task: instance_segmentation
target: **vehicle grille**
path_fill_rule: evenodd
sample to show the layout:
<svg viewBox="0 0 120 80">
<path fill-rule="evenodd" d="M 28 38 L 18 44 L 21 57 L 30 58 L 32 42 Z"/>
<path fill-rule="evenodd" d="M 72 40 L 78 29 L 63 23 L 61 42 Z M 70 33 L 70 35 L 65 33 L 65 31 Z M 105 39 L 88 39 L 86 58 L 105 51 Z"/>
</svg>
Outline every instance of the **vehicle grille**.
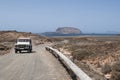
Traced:
<svg viewBox="0 0 120 80">
<path fill-rule="evenodd" d="M 23 48 L 28 47 L 28 45 L 18 45 L 19 48 Z"/>
</svg>

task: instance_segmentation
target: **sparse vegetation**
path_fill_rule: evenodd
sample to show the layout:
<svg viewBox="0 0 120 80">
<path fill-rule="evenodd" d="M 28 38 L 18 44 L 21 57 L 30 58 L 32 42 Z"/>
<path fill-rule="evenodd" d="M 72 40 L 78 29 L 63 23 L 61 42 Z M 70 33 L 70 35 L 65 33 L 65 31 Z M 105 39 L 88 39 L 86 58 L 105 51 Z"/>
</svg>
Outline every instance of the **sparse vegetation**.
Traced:
<svg viewBox="0 0 120 80">
<path fill-rule="evenodd" d="M 62 52 L 64 50 L 70 51 L 68 52 L 72 54 L 71 55 L 76 59 L 74 60 L 78 62 L 74 62 L 80 67 L 87 73 L 93 77 L 97 80 L 98 79 L 102 79 L 103 76 L 99 76 L 102 74 L 102 75 L 111 74 L 111 80 L 119 80 L 120 74 L 120 60 L 119 62 L 120 58 L 120 38 L 118 37 L 83 37 L 81 38 L 75 37 L 62 38 L 64 37 L 60 38 L 60 42 L 61 41 L 68 40 L 69 42 L 70 43 L 62 44 L 56 44 L 55 48 L 60 49 L 62 48 Z M 89 66 L 89 69 L 83 69 L 86 67 L 80 66 L 78 65 L 80 64 L 84 65 Z M 59 38 L 55 38 L 54 41 L 55 39 L 57 40 L 56 43 L 59 39 Z M 94 74 L 95 73 L 97 74 Z"/>
<path fill-rule="evenodd" d="M 112 75 L 110 80 L 120 80 L 120 72 L 114 71 L 111 72 Z"/>
<path fill-rule="evenodd" d="M 112 69 L 111 76 L 112 74 L 111 79 L 112 80 L 120 80 L 120 61 L 117 61 L 116 63 L 112 65 Z"/>
<path fill-rule="evenodd" d="M 78 60 L 83 60 L 81 59 L 87 58 L 94 53 L 90 52 L 89 52 L 85 50 L 76 50 L 78 51 L 74 51 L 72 54 L 74 58 Z"/>
<path fill-rule="evenodd" d="M 112 70 L 115 71 L 120 72 L 120 61 L 118 61 L 112 66 Z"/>
<path fill-rule="evenodd" d="M 102 68 L 102 73 L 105 74 L 109 73 L 113 70 L 111 70 L 111 66 L 109 64 L 105 64 Z"/>
</svg>

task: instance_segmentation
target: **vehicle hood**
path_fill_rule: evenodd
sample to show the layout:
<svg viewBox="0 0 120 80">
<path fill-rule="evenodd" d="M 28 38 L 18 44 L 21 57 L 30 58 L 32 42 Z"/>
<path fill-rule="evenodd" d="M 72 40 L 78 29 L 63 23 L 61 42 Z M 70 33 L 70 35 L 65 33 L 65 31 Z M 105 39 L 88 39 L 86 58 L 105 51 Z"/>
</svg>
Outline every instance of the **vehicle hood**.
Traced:
<svg viewBox="0 0 120 80">
<path fill-rule="evenodd" d="M 16 45 L 30 45 L 30 43 L 28 42 L 17 42 Z"/>
</svg>

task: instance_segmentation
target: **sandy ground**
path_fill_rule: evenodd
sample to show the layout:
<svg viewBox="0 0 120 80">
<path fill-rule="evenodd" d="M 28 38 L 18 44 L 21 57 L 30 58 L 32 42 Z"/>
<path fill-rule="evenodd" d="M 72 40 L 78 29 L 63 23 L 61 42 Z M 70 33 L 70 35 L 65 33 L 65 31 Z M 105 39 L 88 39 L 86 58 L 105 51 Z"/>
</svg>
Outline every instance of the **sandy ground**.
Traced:
<svg viewBox="0 0 120 80">
<path fill-rule="evenodd" d="M 62 66 L 59 61 L 57 61 L 55 57 L 44 49 L 45 45 L 38 45 L 40 46 L 35 46 L 32 53 L 19 53 L 15 54 L 14 51 L 14 50 L 13 48 L 9 54 L 1 55 L 0 58 L 0 80 L 71 80 L 70 76 L 68 74 L 64 68 Z"/>
</svg>

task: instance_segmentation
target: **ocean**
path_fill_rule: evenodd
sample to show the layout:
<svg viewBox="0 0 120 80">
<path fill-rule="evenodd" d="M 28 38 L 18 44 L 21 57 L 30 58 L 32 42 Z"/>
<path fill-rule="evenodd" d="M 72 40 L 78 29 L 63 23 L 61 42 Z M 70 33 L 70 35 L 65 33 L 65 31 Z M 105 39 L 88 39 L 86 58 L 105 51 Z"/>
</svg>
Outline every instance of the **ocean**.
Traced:
<svg viewBox="0 0 120 80">
<path fill-rule="evenodd" d="M 41 35 L 49 37 L 52 37 L 59 36 L 57 37 L 62 36 L 120 36 L 120 34 L 41 34 Z"/>
</svg>

